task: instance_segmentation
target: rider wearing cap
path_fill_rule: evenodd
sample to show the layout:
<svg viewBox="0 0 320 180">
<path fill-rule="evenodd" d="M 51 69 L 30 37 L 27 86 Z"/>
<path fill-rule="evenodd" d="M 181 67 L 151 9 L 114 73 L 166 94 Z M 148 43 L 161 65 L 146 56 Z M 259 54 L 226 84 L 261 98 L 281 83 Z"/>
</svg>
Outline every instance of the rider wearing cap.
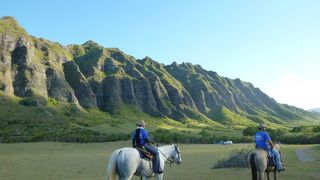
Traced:
<svg viewBox="0 0 320 180">
<path fill-rule="evenodd" d="M 259 124 L 258 129 L 260 130 L 255 134 L 256 148 L 261 149 L 263 149 L 267 151 L 270 151 L 270 148 L 272 151 L 270 152 L 272 152 L 275 158 L 277 168 L 278 172 L 285 170 L 284 166 L 283 168 L 282 166 L 279 152 L 275 149 L 269 147 L 273 147 L 273 144 L 270 137 L 266 131 L 265 133 L 265 127 L 267 127 L 263 124 Z"/>
<path fill-rule="evenodd" d="M 132 143 L 133 147 L 139 146 L 137 147 L 143 147 L 154 156 L 153 161 L 153 169 L 154 173 L 159 174 L 163 173 L 163 172 L 160 166 L 160 158 L 159 154 L 158 149 L 148 143 L 152 142 L 149 139 L 147 130 L 145 129 L 146 123 L 144 120 L 142 120 L 136 124 L 137 127 L 135 131 L 133 131 L 132 136 Z"/>
</svg>

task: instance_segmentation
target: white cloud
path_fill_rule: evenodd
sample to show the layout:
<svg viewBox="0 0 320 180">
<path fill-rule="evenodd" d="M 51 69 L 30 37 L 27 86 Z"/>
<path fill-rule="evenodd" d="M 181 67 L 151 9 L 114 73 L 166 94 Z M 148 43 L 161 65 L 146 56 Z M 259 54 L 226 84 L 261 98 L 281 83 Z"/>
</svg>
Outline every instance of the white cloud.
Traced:
<svg viewBox="0 0 320 180">
<path fill-rule="evenodd" d="M 284 103 L 305 109 L 309 109 L 313 108 L 320 107 L 320 79 L 314 79 L 309 78 L 309 79 L 293 74 L 283 74 L 279 79 L 275 80 L 273 85 L 269 89 L 267 94 L 273 98 L 280 103 Z"/>
</svg>

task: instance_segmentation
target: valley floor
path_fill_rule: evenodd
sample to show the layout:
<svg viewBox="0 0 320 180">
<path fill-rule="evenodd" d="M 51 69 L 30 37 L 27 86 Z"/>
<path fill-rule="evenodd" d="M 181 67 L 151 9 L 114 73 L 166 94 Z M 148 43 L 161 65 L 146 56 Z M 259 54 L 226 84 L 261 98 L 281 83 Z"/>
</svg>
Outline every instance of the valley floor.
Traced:
<svg viewBox="0 0 320 180">
<path fill-rule="evenodd" d="M 45 142 L 37 143 L 26 143 L 0 144 L 0 179 L 11 180 L 18 180 L 22 179 L 27 180 L 40 180 L 44 179 L 53 180 L 68 180 L 72 179 L 91 180 L 105 179 L 106 171 L 106 166 L 108 158 L 112 151 L 118 148 L 131 145 L 129 141 L 120 141 L 122 142 L 99 143 L 82 144 Z M 200 180 L 229 180 L 233 179 L 244 180 L 250 179 L 250 170 L 245 168 L 212 169 L 213 165 L 219 160 L 228 156 L 231 151 L 253 145 L 245 144 L 223 145 L 203 144 L 199 145 L 185 144 L 180 145 L 183 162 L 180 166 L 172 165 L 172 167 L 166 166 L 164 177 L 165 180 L 174 180 L 178 179 L 191 180 L 197 179 Z M 320 174 L 319 170 L 320 164 L 320 145 L 283 145 L 284 164 L 288 169 L 280 174 L 280 179 L 285 180 L 298 180 L 303 179 L 314 180 L 319 179 Z M 315 161 L 305 162 L 299 160 L 295 152 L 298 149 L 307 149 Z"/>
</svg>

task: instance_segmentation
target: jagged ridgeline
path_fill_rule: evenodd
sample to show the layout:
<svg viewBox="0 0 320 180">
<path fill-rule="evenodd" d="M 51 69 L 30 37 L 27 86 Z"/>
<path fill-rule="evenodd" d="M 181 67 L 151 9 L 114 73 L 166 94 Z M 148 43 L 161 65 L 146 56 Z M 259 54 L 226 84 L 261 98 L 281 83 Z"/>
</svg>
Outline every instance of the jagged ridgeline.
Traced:
<svg viewBox="0 0 320 180">
<path fill-rule="evenodd" d="M 280 104 L 255 87 L 250 83 L 219 76 L 216 72 L 204 70 L 201 66 L 188 63 L 165 65 L 157 62 L 148 57 L 139 60 L 115 48 L 104 48 L 91 40 L 81 45 L 71 45 L 65 46 L 44 39 L 31 36 L 11 17 L 2 17 L 0 21 L 0 91 L 2 97 L 20 98 L 20 104 L 24 105 L 41 106 L 63 103 L 72 105 L 72 110 L 79 111 L 87 111 L 95 109 L 113 114 L 121 114 L 124 110 L 131 109 L 148 114 L 152 117 L 167 117 L 184 123 L 190 119 L 206 124 L 217 125 L 222 124 L 240 126 L 261 122 L 267 123 L 282 124 L 295 120 L 317 120 L 317 116 L 301 109 L 291 106 Z"/>
</svg>

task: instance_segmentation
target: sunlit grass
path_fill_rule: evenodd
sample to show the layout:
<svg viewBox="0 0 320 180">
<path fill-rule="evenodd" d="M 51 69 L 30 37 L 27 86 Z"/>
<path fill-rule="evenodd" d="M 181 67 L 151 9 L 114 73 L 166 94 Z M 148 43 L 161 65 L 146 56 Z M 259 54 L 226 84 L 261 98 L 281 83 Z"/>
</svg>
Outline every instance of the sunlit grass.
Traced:
<svg viewBox="0 0 320 180">
<path fill-rule="evenodd" d="M 118 148 L 131 146 L 131 141 L 120 141 L 122 142 L 81 144 L 69 143 L 26 143 L 4 144 L 0 144 L 0 179 L 13 180 L 17 180 L 21 179 L 28 180 L 35 180 L 50 179 L 55 180 L 68 179 L 91 180 L 105 179 L 107 160 L 112 151 Z M 214 179 L 233 180 L 233 179 L 244 180 L 250 179 L 250 170 L 245 168 L 211 169 L 217 161 L 227 157 L 232 150 L 253 145 L 251 144 L 215 145 L 211 144 L 203 145 L 196 145 L 180 144 L 183 162 L 180 166 L 174 165 L 171 168 L 166 164 L 164 178 L 167 180 L 174 180 L 178 179 L 191 180 L 197 179 L 202 180 L 210 180 Z M 315 180 L 319 178 L 320 156 L 315 155 L 316 161 L 307 163 L 299 162 L 294 152 L 296 148 L 311 148 L 314 154 L 320 154 L 320 145 L 283 145 L 282 148 L 284 156 L 284 161 L 288 170 L 280 174 L 280 178 L 286 180 L 298 180 L 302 179 Z"/>
</svg>

